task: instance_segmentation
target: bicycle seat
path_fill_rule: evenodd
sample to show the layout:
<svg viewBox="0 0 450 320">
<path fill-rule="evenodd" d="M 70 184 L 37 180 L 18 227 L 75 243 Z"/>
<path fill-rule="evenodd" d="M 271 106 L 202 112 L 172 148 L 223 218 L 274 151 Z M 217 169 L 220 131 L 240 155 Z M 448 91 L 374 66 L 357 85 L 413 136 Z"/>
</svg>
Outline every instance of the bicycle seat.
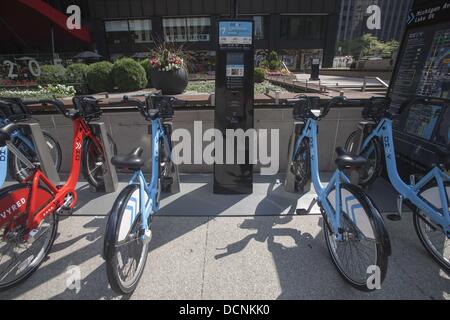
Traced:
<svg viewBox="0 0 450 320">
<path fill-rule="evenodd" d="M 141 169 L 144 165 L 145 161 L 142 157 L 143 149 L 142 147 L 139 147 L 134 150 L 128 155 L 120 155 L 116 156 L 111 159 L 111 163 L 116 167 L 119 168 L 123 168 L 136 171 Z"/>
<path fill-rule="evenodd" d="M 343 170 L 344 169 L 357 169 L 361 168 L 367 163 L 367 159 L 363 157 L 353 155 L 344 150 L 344 148 L 340 147 L 336 148 L 336 152 L 338 156 L 335 162 L 339 169 Z"/>
</svg>

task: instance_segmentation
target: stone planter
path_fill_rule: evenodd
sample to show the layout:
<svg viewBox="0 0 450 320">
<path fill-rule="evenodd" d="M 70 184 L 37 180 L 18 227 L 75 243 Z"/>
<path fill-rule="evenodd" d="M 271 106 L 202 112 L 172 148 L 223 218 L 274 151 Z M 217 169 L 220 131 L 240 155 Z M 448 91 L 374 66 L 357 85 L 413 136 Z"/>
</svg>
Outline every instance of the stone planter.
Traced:
<svg viewBox="0 0 450 320">
<path fill-rule="evenodd" d="M 151 80 L 152 84 L 156 89 L 161 90 L 163 95 L 174 95 L 183 93 L 187 86 L 188 82 L 188 72 L 184 69 L 180 69 L 175 71 L 167 71 L 151 70 Z"/>
</svg>

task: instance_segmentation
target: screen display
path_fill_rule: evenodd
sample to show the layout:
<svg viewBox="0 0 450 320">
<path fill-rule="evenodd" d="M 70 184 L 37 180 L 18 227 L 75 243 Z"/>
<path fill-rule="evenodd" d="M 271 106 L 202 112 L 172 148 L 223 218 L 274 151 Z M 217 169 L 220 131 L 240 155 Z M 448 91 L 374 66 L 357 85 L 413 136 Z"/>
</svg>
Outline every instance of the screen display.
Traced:
<svg viewBox="0 0 450 320">
<path fill-rule="evenodd" d="M 219 21 L 219 45 L 229 45 L 233 46 L 252 45 L 253 33 L 253 26 L 252 22 L 248 21 Z"/>
<path fill-rule="evenodd" d="M 409 108 L 407 117 L 404 129 L 405 132 L 424 139 L 427 140 L 431 140 L 437 124 L 439 120 L 443 110 L 443 106 L 439 105 L 427 104 L 423 104 L 419 103 L 414 105 Z"/>
<path fill-rule="evenodd" d="M 244 77 L 244 54 L 242 53 L 235 53 L 229 52 L 231 53 L 227 53 L 227 57 L 226 74 L 227 77 Z"/>
</svg>

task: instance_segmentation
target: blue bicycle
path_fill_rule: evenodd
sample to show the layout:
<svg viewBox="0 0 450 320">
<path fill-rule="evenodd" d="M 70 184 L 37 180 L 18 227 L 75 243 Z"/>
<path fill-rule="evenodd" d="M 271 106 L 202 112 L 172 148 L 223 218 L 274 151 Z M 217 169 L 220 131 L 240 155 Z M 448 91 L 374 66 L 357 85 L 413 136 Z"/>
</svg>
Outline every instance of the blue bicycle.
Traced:
<svg viewBox="0 0 450 320">
<path fill-rule="evenodd" d="M 120 193 L 114 204 L 110 213 L 105 234 L 104 247 L 104 258 L 106 262 L 108 279 L 112 289 L 120 294 L 129 294 L 134 291 L 143 272 L 147 258 L 148 246 L 152 236 L 151 227 L 152 216 L 159 210 L 160 192 L 169 190 L 173 182 L 173 175 L 176 170 L 171 158 L 172 151 L 171 138 L 171 123 L 174 111 L 172 107 L 176 100 L 175 98 L 158 95 L 147 96 L 146 103 L 125 97 L 123 103 L 137 107 L 145 119 L 151 122 L 152 152 L 152 172 L 151 181 L 147 183 L 142 171 L 145 161 L 142 155 L 144 149 L 140 146 L 128 155 L 113 157 L 112 162 L 117 168 L 131 170 L 133 174 L 128 186 Z"/>
<path fill-rule="evenodd" d="M 30 120 L 31 114 L 21 99 L 13 98 L 0 98 L 0 127 L 3 127 L 9 123 Z M 34 172 L 30 169 L 13 154 L 8 152 L 7 147 L 2 147 L 0 150 L 0 187 L 4 183 L 7 174 L 8 166 L 13 177 L 18 181 L 23 181 Z M 12 142 L 17 149 L 32 163 L 37 163 L 39 161 L 32 138 L 25 133 L 23 129 L 18 129 L 11 133 Z M 50 152 L 55 168 L 59 171 L 62 160 L 62 153 L 59 143 L 48 132 L 42 131 L 43 135 Z"/>
<path fill-rule="evenodd" d="M 338 148 L 336 163 L 338 168 L 333 175 L 327 186 L 322 185 L 319 174 L 317 137 L 318 133 L 318 122 L 327 115 L 332 106 L 339 105 L 345 102 L 345 98 L 340 97 L 334 98 L 322 109 L 319 116 L 313 112 L 313 106 L 320 106 L 320 98 L 301 96 L 289 102 L 294 108 L 294 119 L 305 126 L 302 130 L 295 133 L 294 151 L 289 166 L 296 179 L 296 189 L 300 192 L 305 189 L 310 176 L 318 196 L 307 210 L 299 210 L 298 214 L 308 214 L 316 202 L 320 207 L 324 222 L 324 232 L 327 246 L 333 262 L 342 277 L 354 287 L 362 291 L 371 291 L 377 288 L 369 285 L 371 270 L 379 270 L 380 285 L 387 274 L 388 258 L 391 253 L 390 241 L 381 215 L 373 203 L 361 188 L 351 184 L 349 178 L 342 172 L 347 169 L 357 170 L 366 164 L 367 160 L 363 157 L 355 156 L 345 152 L 343 148 Z"/>
<path fill-rule="evenodd" d="M 434 167 L 417 182 L 415 176 L 411 176 L 409 184 L 405 183 L 401 178 L 397 169 L 395 148 L 392 129 L 394 116 L 389 113 L 390 104 L 388 99 L 373 98 L 367 103 L 362 116 L 376 124 L 366 137 L 360 149 L 360 155 L 378 158 L 384 153 L 385 165 L 390 182 L 400 195 L 398 205 L 399 214 L 396 218 L 400 218 L 403 203 L 412 209 L 414 213 L 413 219 L 416 232 L 424 247 L 431 255 L 446 271 L 450 273 L 450 176 L 444 171 L 450 169 L 450 148 L 443 148 L 438 152 L 440 161 L 432 165 Z M 419 98 L 412 101 L 409 106 L 423 108 L 445 106 L 449 103 L 441 99 L 433 99 Z M 374 161 L 369 171 L 378 175 L 383 165 L 382 161 Z M 357 144 L 354 139 L 350 139 L 346 150 L 355 151 Z"/>
</svg>

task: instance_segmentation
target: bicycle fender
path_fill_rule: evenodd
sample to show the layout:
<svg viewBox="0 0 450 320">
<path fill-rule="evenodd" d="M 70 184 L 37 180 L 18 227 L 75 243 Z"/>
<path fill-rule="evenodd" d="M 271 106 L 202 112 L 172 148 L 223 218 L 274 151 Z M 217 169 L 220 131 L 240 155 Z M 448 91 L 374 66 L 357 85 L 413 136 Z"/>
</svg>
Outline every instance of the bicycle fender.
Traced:
<svg viewBox="0 0 450 320">
<path fill-rule="evenodd" d="M 384 220 L 377 206 L 373 200 L 358 186 L 353 186 L 356 192 L 360 193 L 360 195 L 366 199 L 368 203 L 371 208 L 372 216 L 374 224 L 375 229 L 381 240 L 382 246 L 387 256 L 392 256 L 392 248 L 389 236 L 385 226 Z"/>
<path fill-rule="evenodd" d="M 135 187 L 139 187 L 135 184 L 131 184 L 124 188 L 119 195 L 115 201 L 111 210 L 109 213 L 104 236 L 104 243 L 102 255 L 103 259 L 106 260 L 106 254 L 114 244 L 116 235 L 115 232 L 118 220 L 119 213 L 125 208 L 123 208 L 126 204 L 125 200 L 130 192 L 134 191 Z"/>
</svg>

